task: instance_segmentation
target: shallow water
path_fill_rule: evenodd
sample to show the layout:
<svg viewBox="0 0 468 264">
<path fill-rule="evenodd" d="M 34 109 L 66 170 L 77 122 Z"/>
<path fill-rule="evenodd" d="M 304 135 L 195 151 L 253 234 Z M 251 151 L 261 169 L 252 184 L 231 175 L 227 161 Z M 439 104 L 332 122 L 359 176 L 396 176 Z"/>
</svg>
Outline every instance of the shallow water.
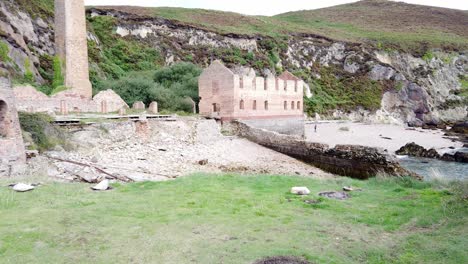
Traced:
<svg viewBox="0 0 468 264">
<path fill-rule="evenodd" d="M 403 167 L 411 171 L 413 171 L 424 177 L 426 179 L 441 178 L 449 180 L 468 180 L 468 163 L 449 162 L 433 159 L 422 158 L 408 157 L 403 157 L 405 158 L 400 158 L 400 162 Z"/>
</svg>

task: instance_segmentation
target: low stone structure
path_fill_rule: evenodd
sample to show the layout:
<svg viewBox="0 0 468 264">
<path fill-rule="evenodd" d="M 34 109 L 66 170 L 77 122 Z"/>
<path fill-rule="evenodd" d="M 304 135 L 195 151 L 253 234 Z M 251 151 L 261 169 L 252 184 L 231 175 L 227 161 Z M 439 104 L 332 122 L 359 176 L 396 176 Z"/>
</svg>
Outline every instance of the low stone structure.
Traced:
<svg viewBox="0 0 468 264">
<path fill-rule="evenodd" d="M 26 159 L 24 145 L 16 107 L 15 97 L 10 85 L 10 81 L 6 78 L 0 76 L 0 176 L 5 175 L 9 175 L 13 166 L 19 165 L 24 163 Z M 6 165 L 7 169 L 4 169 Z"/>
<path fill-rule="evenodd" d="M 65 114 L 72 112 L 99 112 L 103 113 L 112 112 L 116 112 L 120 109 L 129 106 L 112 90 L 100 91 L 91 101 L 81 96 L 68 91 L 61 92 L 51 96 L 50 97 L 30 86 L 19 86 L 14 88 L 14 92 L 16 99 L 16 106 L 18 111 L 35 112 L 51 112 Z"/>
<path fill-rule="evenodd" d="M 93 100 L 98 106 L 105 102 L 107 109 L 108 112 L 118 112 L 120 109 L 125 108 L 129 108 L 129 107 L 125 101 L 116 93 L 113 90 L 109 89 L 108 90 L 102 91 L 97 94 L 93 97 Z"/>
<path fill-rule="evenodd" d="M 145 105 L 142 101 L 136 101 L 138 102 L 134 102 L 132 106 L 133 109 L 138 110 L 145 110 L 146 106 Z"/>
<path fill-rule="evenodd" d="M 224 121 L 228 121 L 236 119 L 266 119 L 293 118 L 303 118 L 303 96 L 304 82 L 287 71 L 278 77 L 270 76 L 266 78 L 256 76 L 255 72 L 251 69 L 247 74 L 243 73 L 237 74 L 223 65 L 220 61 L 214 61 L 209 67 L 205 69 L 199 78 L 200 114 L 207 117 L 218 118 Z"/>
<path fill-rule="evenodd" d="M 366 179 L 374 176 L 379 173 L 384 173 L 395 176 L 412 176 L 421 180 L 420 176 L 408 171 L 400 166 L 396 157 L 379 149 L 375 148 L 356 145 L 337 145 L 334 149 L 325 144 L 307 142 L 296 136 L 284 135 L 274 132 L 251 127 L 243 122 L 235 121 L 231 124 L 236 133 L 240 136 L 247 138 L 251 141 L 279 152 L 312 164 L 317 167 L 329 172 L 340 175 L 361 179 Z"/>
<path fill-rule="evenodd" d="M 152 102 L 149 106 L 148 111 L 153 114 L 157 114 L 159 113 L 158 108 L 158 103 L 156 102 Z"/>
</svg>

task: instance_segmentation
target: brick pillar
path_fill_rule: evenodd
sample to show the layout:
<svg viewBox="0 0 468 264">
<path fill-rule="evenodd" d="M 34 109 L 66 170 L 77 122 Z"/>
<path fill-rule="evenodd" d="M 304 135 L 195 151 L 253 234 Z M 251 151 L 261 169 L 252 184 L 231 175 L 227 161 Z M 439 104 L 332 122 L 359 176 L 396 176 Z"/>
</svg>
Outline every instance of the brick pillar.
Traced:
<svg viewBox="0 0 468 264">
<path fill-rule="evenodd" d="M 104 114 L 108 113 L 107 101 L 103 100 L 102 102 L 101 100 L 101 113 L 105 113 Z"/>
<path fill-rule="evenodd" d="M 68 109 L 67 104 L 65 100 L 61 100 L 60 103 L 60 113 L 63 115 L 68 115 Z"/>
<path fill-rule="evenodd" d="M 156 102 L 152 102 L 149 106 L 148 111 L 149 109 L 149 112 L 153 114 L 157 114 L 159 113 L 158 110 L 158 103 Z"/>
</svg>

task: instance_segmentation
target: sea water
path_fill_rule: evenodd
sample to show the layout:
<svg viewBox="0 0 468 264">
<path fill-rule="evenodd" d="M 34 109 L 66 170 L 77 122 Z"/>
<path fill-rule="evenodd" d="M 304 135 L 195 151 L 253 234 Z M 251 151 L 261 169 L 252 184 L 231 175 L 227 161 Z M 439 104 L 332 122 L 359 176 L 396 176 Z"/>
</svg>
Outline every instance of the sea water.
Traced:
<svg viewBox="0 0 468 264">
<path fill-rule="evenodd" d="M 427 179 L 440 178 L 450 180 L 468 180 L 468 163 L 450 162 L 434 159 L 420 158 L 404 156 L 400 156 L 400 164 L 405 168 L 409 170 L 417 173 Z M 467 148 L 455 150 L 457 151 L 468 152 Z"/>
</svg>

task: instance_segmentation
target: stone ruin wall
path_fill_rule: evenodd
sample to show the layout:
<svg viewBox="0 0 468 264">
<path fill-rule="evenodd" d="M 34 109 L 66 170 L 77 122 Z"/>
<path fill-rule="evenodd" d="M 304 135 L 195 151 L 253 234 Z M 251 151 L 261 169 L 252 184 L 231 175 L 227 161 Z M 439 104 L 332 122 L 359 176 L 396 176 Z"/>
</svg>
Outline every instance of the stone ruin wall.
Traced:
<svg viewBox="0 0 468 264">
<path fill-rule="evenodd" d="M 0 177 L 5 173 L 5 166 L 6 166 L 10 166 L 24 163 L 26 158 L 25 155 L 25 149 L 23 141 L 21 129 L 20 127 L 14 94 L 8 79 L 0 77 Z M 7 171 L 12 169 L 9 167 L 8 167 Z"/>
<path fill-rule="evenodd" d="M 262 129 L 254 128 L 242 122 L 235 121 L 230 124 L 235 133 L 251 141 L 263 146 L 306 162 L 331 173 L 361 179 L 365 179 L 372 177 L 382 172 L 394 176 L 411 176 L 420 179 L 421 177 L 401 167 L 395 157 L 376 148 L 354 145 L 338 145 L 334 148 L 330 148 L 327 144 L 308 142 L 297 136 L 280 134 Z"/>
<path fill-rule="evenodd" d="M 28 86 L 21 86 L 13 88 L 16 99 L 16 106 L 19 111 L 30 112 L 32 113 L 39 112 L 58 113 L 65 114 L 73 112 L 77 113 L 86 112 L 98 112 L 102 113 L 117 112 L 123 108 L 128 108 L 128 106 L 116 93 L 111 90 L 102 91 L 95 96 L 94 96 L 93 100 L 84 99 L 80 96 L 76 95 L 69 91 L 59 93 L 50 97 L 38 91 L 34 87 Z"/>
</svg>

